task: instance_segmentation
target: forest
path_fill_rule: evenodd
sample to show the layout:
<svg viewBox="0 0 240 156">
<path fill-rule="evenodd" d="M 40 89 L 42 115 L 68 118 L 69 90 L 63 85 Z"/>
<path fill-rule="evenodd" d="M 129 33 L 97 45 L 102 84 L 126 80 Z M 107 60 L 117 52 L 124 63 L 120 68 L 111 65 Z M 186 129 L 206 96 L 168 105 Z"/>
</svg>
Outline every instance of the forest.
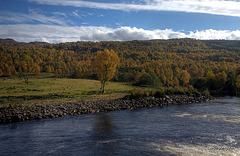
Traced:
<svg viewBox="0 0 240 156">
<path fill-rule="evenodd" d="M 88 42 L 73 42 L 54 44 L 35 42 L 27 43 L 17 42 L 11 39 L 0 39 L 0 76 L 3 77 L 15 75 L 25 78 L 26 84 L 28 81 L 28 74 L 39 73 L 54 73 L 56 77 L 97 79 L 96 74 L 93 69 L 91 63 L 98 51 L 103 51 L 106 49 L 113 51 L 118 55 L 119 61 L 115 75 L 111 81 L 124 82 L 133 85 L 145 87 L 150 87 L 158 89 L 162 87 L 170 88 L 187 87 L 194 88 L 200 91 L 208 90 L 212 93 L 222 93 L 231 95 L 235 95 L 240 88 L 240 41 L 218 40 L 198 40 L 185 38 L 187 39 L 154 40 L 140 41 L 126 41 L 122 42 L 118 41 Z"/>
</svg>

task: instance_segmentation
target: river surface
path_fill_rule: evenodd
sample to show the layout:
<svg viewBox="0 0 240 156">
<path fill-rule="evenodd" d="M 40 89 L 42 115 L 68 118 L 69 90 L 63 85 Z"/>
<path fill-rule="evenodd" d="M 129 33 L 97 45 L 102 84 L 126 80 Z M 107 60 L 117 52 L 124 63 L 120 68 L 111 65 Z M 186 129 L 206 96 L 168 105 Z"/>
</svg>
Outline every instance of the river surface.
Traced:
<svg viewBox="0 0 240 156">
<path fill-rule="evenodd" d="M 65 117 L 54 119 L 46 119 L 10 124 L 0 125 L 0 156 L 22 156 L 26 155 L 37 156 L 43 156 L 47 155 L 56 156 L 64 155 L 69 156 L 74 155 L 78 156 L 91 155 L 107 156 L 118 155 L 142 155 L 146 156 L 155 155 L 204 155 L 240 155 L 240 98 L 232 97 L 226 97 L 207 102 L 178 106 L 174 105 L 161 108 L 159 107 L 108 112 Z"/>
</svg>

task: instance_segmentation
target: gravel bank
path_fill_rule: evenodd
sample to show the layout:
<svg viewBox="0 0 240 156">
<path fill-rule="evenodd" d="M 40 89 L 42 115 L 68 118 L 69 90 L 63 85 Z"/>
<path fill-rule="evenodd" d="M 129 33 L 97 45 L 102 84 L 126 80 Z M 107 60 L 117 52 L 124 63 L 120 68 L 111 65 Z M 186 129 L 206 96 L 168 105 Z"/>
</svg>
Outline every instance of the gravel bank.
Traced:
<svg viewBox="0 0 240 156">
<path fill-rule="evenodd" d="M 20 107 L 8 108 L 0 108 L 0 124 L 12 123 L 16 122 L 34 120 L 39 119 L 52 118 L 56 118 L 65 116 L 69 116 L 85 114 L 92 113 L 102 112 L 118 110 L 133 109 L 158 106 L 161 107 L 173 104 L 185 104 L 196 103 L 210 100 L 210 98 L 205 96 L 198 97 L 194 97 L 185 95 L 173 95 L 169 96 L 166 96 L 162 98 L 148 97 L 137 99 L 119 99 L 107 101 L 81 102 L 83 103 L 59 103 L 48 105 L 34 105 L 30 107 L 24 106 Z"/>
</svg>

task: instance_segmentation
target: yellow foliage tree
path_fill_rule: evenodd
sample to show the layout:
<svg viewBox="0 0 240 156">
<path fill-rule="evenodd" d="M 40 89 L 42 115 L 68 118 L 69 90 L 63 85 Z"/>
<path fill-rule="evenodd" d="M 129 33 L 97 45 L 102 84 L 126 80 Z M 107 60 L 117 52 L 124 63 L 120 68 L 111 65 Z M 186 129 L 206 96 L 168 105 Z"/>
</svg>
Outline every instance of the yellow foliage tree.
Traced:
<svg viewBox="0 0 240 156">
<path fill-rule="evenodd" d="M 236 79 L 236 83 L 235 83 L 237 91 L 236 89 L 236 92 L 237 96 L 240 96 L 239 94 L 240 88 L 240 75 L 238 75 Z"/>
<path fill-rule="evenodd" d="M 184 85 L 188 84 L 191 77 L 187 70 L 182 70 L 182 77 L 181 75 L 183 84 Z"/>
<path fill-rule="evenodd" d="M 215 74 L 210 70 L 206 73 L 206 77 L 207 81 L 214 80 L 215 76 Z"/>
<path fill-rule="evenodd" d="M 104 93 L 104 91 L 105 83 L 113 78 L 115 74 L 117 65 L 119 61 L 118 55 L 112 50 L 105 50 L 103 51 L 98 51 L 96 57 L 93 59 L 92 64 L 93 69 L 101 83 L 100 93 Z"/>
<path fill-rule="evenodd" d="M 239 89 L 240 89 L 240 75 L 238 75 L 236 79 L 236 88 Z"/>
<path fill-rule="evenodd" d="M 216 73 L 215 80 L 215 87 L 218 89 L 224 87 L 227 81 L 227 75 L 223 70 L 221 73 L 220 71 L 217 75 Z"/>
</svg>

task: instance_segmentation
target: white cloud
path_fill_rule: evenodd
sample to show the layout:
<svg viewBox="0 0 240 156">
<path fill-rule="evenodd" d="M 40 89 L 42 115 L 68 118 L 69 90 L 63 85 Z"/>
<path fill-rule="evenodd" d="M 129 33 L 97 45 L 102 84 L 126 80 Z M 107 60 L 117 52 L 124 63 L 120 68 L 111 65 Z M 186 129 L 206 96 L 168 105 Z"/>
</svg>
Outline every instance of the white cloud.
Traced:
<svg viewBox="0 0 240 156">
<path fill-rule="evenodd" d="M 65 13 L 61 12 L 53 12 L 54 15 L 62 16 L 66 17 L 67 15 Z"/>
<path fill-rule="evenodd" d="M 240 31 L 238 30 L 234 31 L 224 30 L 217 30 L 210 29 L 201 31 L 190 32 L 189 36 L 190 38 L 203 39 L 209 40 L 210 39 L 218 39 L 235 40 L 240 40 Z"/>
<path fill-rule="evenodd" d="M 72 23 L 70 21 L 63 19 L 58 17 L 58 18 L 54 16 L 50 17 L 43 15 L 45 14 L 40 14 L 39 11 L 38 11 L 34 9 L 29 9 L 29 14 L 22 13 L 18 12 L 4 11 L 0 11 L 0 22 L 3 23 L 14 22 L 18 23 L 35 22 L 39 22 L 43 24 L 52 24 L 63 25 L 67 25 L 67 21 L 68 23 Z"/>
<path fill-rule="evenodd" d="M 91 16 L 93 16 L 95 14 L 93 13 L 88 12 L 87 14 Z"/>
<path fill-rule="evenodd" d="M 105 17 L 103 16 L 105 15 L 102 14 L 98 15 L 98 17 Z"/>
<path fill-rule="evenodd" d="M 203 13 L 221 15 L 231 16 L 235 16 L 240 17 L 240 2 L 237 0 L 140 0 L 141 3 L 105 3 L 88 1 L 64 0 L 56 0 L 52 1 L 48 0 L 30 0 L 28 1 L 36 2 L 40 4 L 55 5 L 63 6 L 84 7 L 90 8 L 105 9 L 117 10 L 126 11 L 138 11 L 142 10 L 157 11 L 175 11 L 186 12 Z"/>
<path fill-rule="evenodd" d="M 114 29 L 106 27 L 86 26 L 67 26 L 45 25 L 39 25 L 21 24 L 16 25 L 0 25 L 0 38 L 10 38 L 14 39 L 18 41 L 28 42 L 37 41 L 46 41 L 52 43 L 66 42 L 85 41 L 123 41 L 138 40 L 161 39 L 184 38 L 207 39 L 217 39 L 236 40 L 240 40 L 240 30 L 233 31 L 225 30 L 215 30 L 211 29 L 199 31 L 192 31 L 188 33 L 184 33 L 179 31 L 174 31 L 170 29 L 160 30 L 161 29 L 151 30 L 145 30 L 140 28 L 132 27 L 122 27 Z"/>
<path fill-rule="evenodd" d="M 78 14 L 78 10 L 76 10 L 72 12 L 74 16 L 75 16 L 79 18 L 80 18 L 82 17 Z"/>
<path fill-rule="evenodd" d="M 44 37 L 41 38 L 35 41 L 41 42 L 45 42 L 49 43 L 51 42 Z"/>
</svg>

